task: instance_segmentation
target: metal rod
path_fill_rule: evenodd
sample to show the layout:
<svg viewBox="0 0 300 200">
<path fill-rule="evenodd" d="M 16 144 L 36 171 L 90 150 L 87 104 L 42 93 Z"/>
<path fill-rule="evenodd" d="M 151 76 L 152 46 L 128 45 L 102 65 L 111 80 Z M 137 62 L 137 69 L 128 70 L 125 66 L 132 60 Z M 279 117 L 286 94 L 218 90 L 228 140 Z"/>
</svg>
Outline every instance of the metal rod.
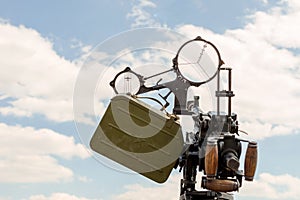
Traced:
<svg viewBox="0 0 300 200">
<path fill-rule="evenodd" d="M 160 76 L 159 75 L 175 70 L 173 68 L 159 73 L 157 74 L 151 75 L 153 76 L 145 77 L 144 80 L 146 80 L 152 78 L 156 76 Z"/>
<path fill-rule="evenodd" d="M 232 78 L 232 70 L 230 67 L 228 70 L 228 88 L 229 92 L 231 92 Z M 228 99 L 228 116 L 231 116 L 231 96 L 229 96 Z"/>
<path fill-rule="evenodd" d="M 217 94 L 219 94 L 220 90 L 220 69 L 218 69 L 217 74 Z M 217 95 L 217 115 L 220 115 L 220 97 L 221 96 Z"/>
</svg>

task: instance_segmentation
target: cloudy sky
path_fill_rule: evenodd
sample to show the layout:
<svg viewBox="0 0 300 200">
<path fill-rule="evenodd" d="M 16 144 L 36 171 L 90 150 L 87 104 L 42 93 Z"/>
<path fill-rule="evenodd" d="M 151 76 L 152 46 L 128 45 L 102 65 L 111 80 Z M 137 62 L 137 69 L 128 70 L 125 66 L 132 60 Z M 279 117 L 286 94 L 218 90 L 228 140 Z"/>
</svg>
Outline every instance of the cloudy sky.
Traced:
<svg viewBox="0 0 300 200">
<path fill-rule="evenodd" d="M 91 52 L 102 44 L 107 44 L 130 30 L 148 27 L 164 28 L 178 33 L 191 40 L 198 35 L 213 42 L 218 47 L 227 66 L 231 66 L 234 71 L 234 88 L 236 95 L 233 100 L 233 109 L 239 115 L 240 128 L 250 133 L 246 136 L 259 142 L 259 158 L 258 169 L 253 183 L 246 183 L 236 195 L 236 199 L 241 200 L 258 199 L 262 200 L 275 199 L 300 199 L 300 171 L 297 167 L 300 165 L 298 144 L 300 140 L 300 38 L 300 2 L 296 0 L 254 0 L 242 1 L 192 0 L 181 3 L 173 1 L 142 0 L 96 1 L 55 1 L 1 1 L 0 14 L 0 133 L 0 200 L 24 199 L 29 200 L 92 200 L 169 199 L 178 199 L 179 173 L 173 172 L 167 183 L 160 185 L 155 183 L 105 160 L 100 163 L 88 149 L 82 130 L 91 135 L 98 118 L 87 117 L 92 113 L 79 113 L 74 121 L 74 94 L 79 75 Z M 95 105 L 96 115 L 104 111 L 105 100 Z M 100 52 L 102 57 L 107 58 L 115 49 Z M 131 57 L 126 60 L 132 64 L 142 62 Z M 110 93 L 98 86 L 100 91 L 108 98 Z M 117 72 L 112 70 L 106 73 Z"/>
</svg>

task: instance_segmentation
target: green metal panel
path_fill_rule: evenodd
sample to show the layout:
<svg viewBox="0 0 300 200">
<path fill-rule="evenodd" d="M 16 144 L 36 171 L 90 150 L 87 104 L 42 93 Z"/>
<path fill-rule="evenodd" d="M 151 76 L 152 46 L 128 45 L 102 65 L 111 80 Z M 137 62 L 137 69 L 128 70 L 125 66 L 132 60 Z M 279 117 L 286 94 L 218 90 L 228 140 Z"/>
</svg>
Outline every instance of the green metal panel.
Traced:
<svg viewBox="0 0 300 200">
<path fill-rule="evenodd" d="M 166 181 L 177 159 L 181 154 L 183 146 L 183 138 L 180 124 L 173 118 L 168 116 L 164 113 L 151 107 L 143 102 L 126 95 L 119 94 L 112 99 L 93 136 L 90 143 L 91 148 L 98 153 L 111 159 L 118 163 L 123 165 L 158 183 L 162 183 Z"/>
</svg>

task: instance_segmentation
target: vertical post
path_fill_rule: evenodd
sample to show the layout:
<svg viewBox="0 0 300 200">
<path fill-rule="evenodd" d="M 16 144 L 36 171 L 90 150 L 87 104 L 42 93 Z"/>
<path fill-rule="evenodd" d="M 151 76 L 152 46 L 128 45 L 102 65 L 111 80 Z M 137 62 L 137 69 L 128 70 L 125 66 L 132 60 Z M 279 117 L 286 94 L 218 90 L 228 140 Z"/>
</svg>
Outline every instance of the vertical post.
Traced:
<svg viewBox="0 0 300 200">
<path fill-rule="evenodd" d="M 228 91 L 231 92 L 232 78 L 232 69 L 230 68 L 228 68 Z M 228 99 L 228 116 L 231 116 L 231 97 L 229 94 Z"/>
<path fill-rule="evenodd" d="M 220 90 L 220 69 L 218 69 L 217 74 L 217 115 L 220 115 L 220 98 L 219 94 Z"/>
</svg>

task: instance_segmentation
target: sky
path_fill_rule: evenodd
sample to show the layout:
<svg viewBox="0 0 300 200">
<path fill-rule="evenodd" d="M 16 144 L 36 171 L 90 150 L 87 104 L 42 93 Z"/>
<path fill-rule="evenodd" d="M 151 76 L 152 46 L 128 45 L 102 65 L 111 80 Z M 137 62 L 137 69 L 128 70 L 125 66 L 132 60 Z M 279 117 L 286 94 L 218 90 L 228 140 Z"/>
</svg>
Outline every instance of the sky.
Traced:
<svg viewBox="0 0 300 200">
<path fill-rule="evenodd" d="M 185 2 L 148 0 L 127 0 L 47 1 L 4 1 L 0 0 L 0 136 L 0 200 L 123 200 L 178 199 L 178 190 L 181 174 L 174 170 L 165 184 L 157 184 L 90 151 L 88 141 L 101 117 L 113 92 L 104 84 L 126 64 L 139 66 L 168 61 L 140 53 L 134 54 L 132 50 L 149 45 L 155 49 L 164 48 L 164 53 L 172 59 L 174 51 L 184 39 L 192 39 L 199 35 L 215 44 L 218 48 L 226 65 L 233 68 L 233 89 L 236 95 L 233 99 L 233 111 L 238 114 L 241 129 L 249 133 L 246 137 L 259 143 L 259 160 L 254 182 L 244 182 L 244 186 L 235 195 L 235 199 L 241 200 L 258 199 L 262 200 L 277 199 L 300 199 L 300 178 L 298 148 L 300 137 L 300 93 L 299 89 L 300 85 L 300 2 L 296 0 L 252 0 L 242 1 L 190 0 Z M 171 37 L 173 44 L 162 36 L 171 31 L 176 37 Z M 97 67 L 97 71 L 84 71 L 87 66 Z M 160 38 L 153 33 L 157 30 L 165 31 Z M 132 54 L 121 54 L 124 49 Z"/>
</svg>

